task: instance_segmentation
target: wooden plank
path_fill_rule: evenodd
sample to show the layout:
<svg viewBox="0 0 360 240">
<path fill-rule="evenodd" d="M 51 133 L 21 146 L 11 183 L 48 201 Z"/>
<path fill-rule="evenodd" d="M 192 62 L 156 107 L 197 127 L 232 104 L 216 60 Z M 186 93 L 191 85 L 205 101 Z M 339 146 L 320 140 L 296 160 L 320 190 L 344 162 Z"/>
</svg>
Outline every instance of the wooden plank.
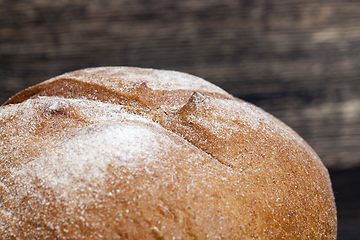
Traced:
<svg viewBox="0 0 360 240">
<path fill-rule="evenodd" d="M 240 1 L 230 0 L 218 1 L 139 1 L 100 1 L 96 0 L 54 1 L 8 1 L 2 0 L 0 6 L 0 102 L 4 102 L 8 97 L 26 87 L 68 71 L 86 67 L 109 65 L 121 65 L 170 69 L 187 72 L 204 78 L 224 88 L 234 95 L 254 103 L 277 116 L 299 132 L 314 148 L 329 168 L 338 169 L 360 165 L 360 110 L 360 2 L 335 0 L 327 1 L 294 0 Z"/>
<path fill-rule="evenodd" d="M 18 1 L 0 0 L 0 103 L 5 102 L 7 98 L 24 88 L 65 72 L 82 68 L 109 65 L 120 65 L 169 69 L 187 72 L 204 78 L 222 87 L 234 95 L 260 106 L 284 121 L 302 135 L 318 153 L 326 165 L 330 168 L 339 212 L 339 239 L 349 239 L 359 235 L 359 167 L 346 170 L 337 170 L 360 166 L 360 2 L 352 0 L 240 0 L 218 0 L 210 1 L 188 0 L 159 1 L 123 0 L 114 1 L 92 0 L 70 0 L 44 1 L 38 0 Z"/>
</svg>

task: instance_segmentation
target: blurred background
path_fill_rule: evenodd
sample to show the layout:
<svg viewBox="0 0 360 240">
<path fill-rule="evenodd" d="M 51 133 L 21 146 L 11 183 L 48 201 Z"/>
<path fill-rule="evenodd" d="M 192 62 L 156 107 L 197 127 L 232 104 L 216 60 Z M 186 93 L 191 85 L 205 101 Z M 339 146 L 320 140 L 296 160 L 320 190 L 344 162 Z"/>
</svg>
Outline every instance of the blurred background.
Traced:
<svg viewBox="0 0 360 240">
<path fill-rule="evenodd" d="M 330 171 L 338 209 L 339 230 L 337 239 L 360 239 L 360 0 L 354 0 L 145 0 L 0 0 L 0 104 L 4 103 L 13 94 L 27 87 L 66 72 L 88 67 L 109 66 L 131 66 L 182 71 L 201 77 L 221 87 L 235 96 L 258 105 L 291 126 L 314 148 Z"/>
</svg>

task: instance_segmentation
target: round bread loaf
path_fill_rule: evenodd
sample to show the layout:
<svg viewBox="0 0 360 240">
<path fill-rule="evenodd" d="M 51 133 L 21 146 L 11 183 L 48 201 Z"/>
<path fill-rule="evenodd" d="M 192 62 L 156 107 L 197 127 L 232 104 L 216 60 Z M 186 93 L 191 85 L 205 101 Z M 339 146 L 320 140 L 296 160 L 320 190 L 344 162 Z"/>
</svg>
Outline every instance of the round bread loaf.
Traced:
<svg viewBox="0 0 360 240">
<path fill-rule="evenodd" d="M 223 90 L 200 78 L 179 72 L 125 67 L 104 67 L 76 71 L 59 76 L 27 89 L 11 98 L 0 109 L 0 239 L 336 239 L 337 222 L 335 202 L 328 172 L 315 152 L 301 137 L 279 120 L 255 106 L 234 97 Z"/>
</svg>

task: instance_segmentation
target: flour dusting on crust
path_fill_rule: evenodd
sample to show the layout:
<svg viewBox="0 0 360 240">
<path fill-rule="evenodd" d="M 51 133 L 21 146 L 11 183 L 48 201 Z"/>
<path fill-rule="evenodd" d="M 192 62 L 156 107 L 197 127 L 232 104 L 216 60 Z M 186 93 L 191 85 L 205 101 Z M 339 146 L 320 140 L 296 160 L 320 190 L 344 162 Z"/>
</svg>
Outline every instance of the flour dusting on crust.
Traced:
<svg viewBox="0 0 360 240">
<path fill-rule="evenodd" d="M 187 74 L 169 71 L 123 67 L 105 67 L 80 70 L 59 76 L 22 92 L 6 105 L 0 108 L 0 235 L 5 239 L 232 239 L 240 238 L 327 239 L 336 239 L 336 210 L 328 172 L 314 151 L 290 128 L 255 106 L 237 99 L 209 82 Z"/>
<path fill-rule="evenodd" d="M 62 78 L 67 78 L 67 77 L 87 82 L 100 83 L 104 84 L 104 85 L 115 89 L 119 87 L 119 83 L 121 83 L 123 88 L 130 88 L 137 84 L 146 83 L 148 87 L 154 90 L 165 90 L 169 91 L 174 90 L 182 90 L 201 91 L 214 92 L 226 95 L 230 95 L 227 92 L 215 85 L 201 78 L 188 74 L 175 71 L 163 70 L 145 69 L 125 67 L 101 67 L 99 68 L 92 68 L 64 74 L 49 80 L 47 82 L 55 81 Z M 103 75 L 100 79 L 97 75 L 99 74 Z"/>
</svg>

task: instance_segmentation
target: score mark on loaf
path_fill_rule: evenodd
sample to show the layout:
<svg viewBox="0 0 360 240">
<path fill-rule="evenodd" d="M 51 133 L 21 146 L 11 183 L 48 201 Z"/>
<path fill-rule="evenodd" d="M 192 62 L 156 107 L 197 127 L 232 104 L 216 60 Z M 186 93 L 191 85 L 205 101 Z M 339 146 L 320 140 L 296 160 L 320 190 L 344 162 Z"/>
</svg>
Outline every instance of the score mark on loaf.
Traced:
<svg viewBox="0 0 360 240">
<path fill-rule="evenodd" d="M 336 208 L 328 171 L 312 148 L 294 131 L 276 118 L 257 107 L 234 97 L 218 87 L 200 78 L 180 72 L 126 67 L 101 67 L 81 70 L 64 74 L 29 88 L 9 99 L 0 109 L 0 238 L 5 239 L 231 239 L 336 239 Z"/>
</svg>

